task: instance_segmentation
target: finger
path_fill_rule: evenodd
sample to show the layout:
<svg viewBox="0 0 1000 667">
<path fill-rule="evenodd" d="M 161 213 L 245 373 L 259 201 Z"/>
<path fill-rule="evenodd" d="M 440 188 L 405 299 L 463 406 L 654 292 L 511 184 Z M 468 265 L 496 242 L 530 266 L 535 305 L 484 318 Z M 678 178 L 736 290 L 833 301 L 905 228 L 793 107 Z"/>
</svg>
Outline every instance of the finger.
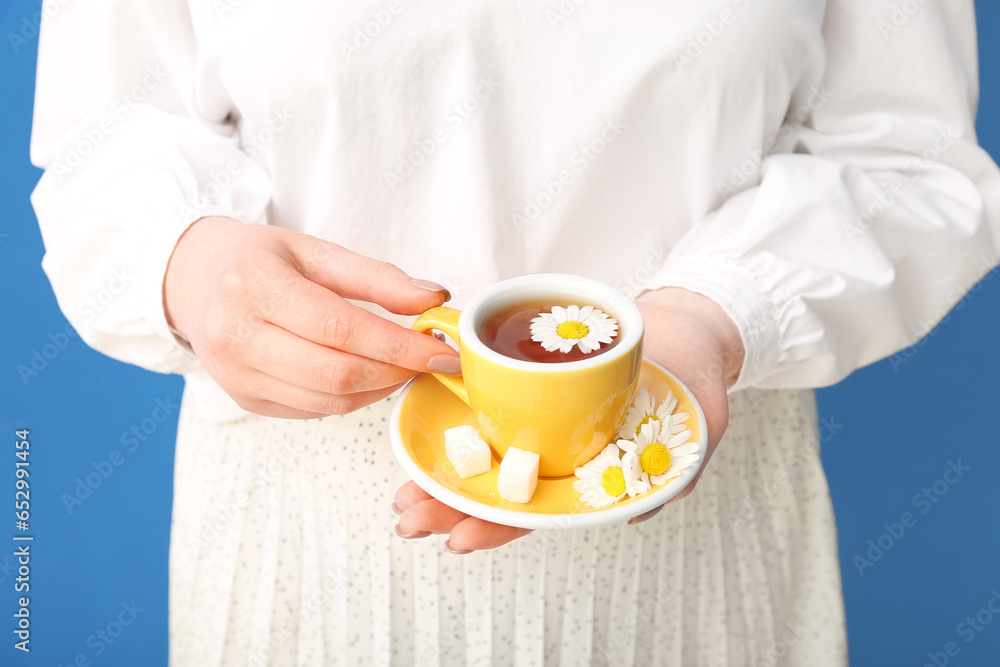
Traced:
<svg viewBox="0 0 1000 667">
<path fill-rule="evenodd" d="M 652 510 L 634 517 L 628 521 L 628 525 L 634 525 L 646 521 L 650 519 L 657 514 L 663 509 L 664 505 L 660 505 Z"/>
<path fill-rule="evenodd" d="M 446 288 L 430 281 L 413 278 L 391 263 L 373 259 L 350 251 L 339 245 L 304 235 L 297 235 L 292 243 L 292 251 L 302 273 L 307 278 L 347 298 L 361 300 L 377 304 L 396 314 L 413 315 L 418 314 L 429 308 L 440 305 L 451 298 Z"/>
<path fill-rule="evenodd" d="M 252 369 L 247 369 L 239 378 L 239 391 L 231 392 L 227 386 L 227 391 L 243 409 L 256 414 L 263 414 L 262 410 L 270 410 L 269 404 L 275 404 L 302 412 L 314 413 L 319 416 L 340 415 L 349 413 L 387 397 L 400 388 L 404 383 L 379 389 L 344 395 L 329 394 L 292 385 Z"/>
<path fill-rule="evenodd" d="M 530 534 L 531 530 L 492 523 L 474 517 L 470 517 L 461 521 L 454 526 L 448 539 L 449 549 L 455 551 L 470 551 L 496 548 L 518 538 Z"/>
<path fill-rule="evenodd" d="M 321 418 L 327 415 L 300 410 L 269 401 L 262 400 L 253 405 L 253 410 L 240 404 L 240 407 L 247 411 L 257 415 L 274 418 L 304 420 Z"/>
<path fill-rule="evenodd" d="M 292 385 L 328 394 L 344 395 L 396 386 L 414 377 L 415 371 L 333 349 L 302 338 L 286 330 L 266 322 L 260 327 L 245 355 L 245 363 L 264 374 Z"/>
<path fill-rule="evenodd" d="M 289 287 L 287 297 L 273 304 L 273 312 L 266 318 L 272 323 L 300 337 L 334 349 L 416 371 L 447 372 L 458 372 L 458 354 L 447 344 L 431 336 L 402 327 L 356 305 L 322 286 L 303 277 L 297 277 Z M 446 361 L 431 362 L 433 357 L 440 357 Z M 452 363 L 453 368 L 434 365 Z"/>
<path fill-rule="evenodd" d="M 417 503 L 432 498 L 432 496 L 422 489 L 413 481 L 409 481 L 398 489 L 395 495 L 393 503 L 395 511 L 399 514 L 405 512 L 408 508 Z"/>
<path fill-rule="evenodd" d="M 427 532 L 419 532 L 407 533 L 403 531 L 398 523 L 394 527 L 394 532 L 400 537 L 404 539 L 417 539 L 426 537 L 431 535 L 433 533 Z"/>
<path fill-rule="evenodd" d="M 424 532 L 436 534 L 445 534 L 450 533 L 455 525 L 469 516 L 435 499 L 431 498 L 416 503 L 408 507 L 401 515 L 398 523 L 400 531 L 406 534 Z"/>
</svg>

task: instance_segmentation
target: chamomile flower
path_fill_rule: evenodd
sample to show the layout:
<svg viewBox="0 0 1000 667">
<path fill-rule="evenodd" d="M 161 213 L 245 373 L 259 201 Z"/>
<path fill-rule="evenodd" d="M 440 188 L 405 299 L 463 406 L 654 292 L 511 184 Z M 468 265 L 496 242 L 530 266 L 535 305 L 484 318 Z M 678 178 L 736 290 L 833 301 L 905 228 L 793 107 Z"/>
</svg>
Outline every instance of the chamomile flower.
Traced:
<svg viewBox="0 0 1000 667">
<path fill-rule="evenodd" d="M 553 306 L 550 313 L 541 313 L 531 321 L 530 331 L 532 340 L 541 343 L 544 349 L 550 352 L 558 350 L 563 353 L 569 353 L 576 345 L 585 355 L 600 348 L 600 344 L 610 344 L 618 331 L 618 322 L 605 313 L 589 305 L 582 307 L 572 305 L 567 307 Z"/>
<path fill-rule="evenodd" d="M 671 434 L 661 430 L 661 421 L 651 420 L 642 426 L 639 433 L 634 440 L 619 440 L 616 445 L 624 452 L 624 456 L 633 455 L 637 457 L 641 481 L 658 486 L 664 484 L 669 480 L 680 475 L 684 469 L 700 459 L 698 443 L 689 440 L 692 434 L 689 429 L 676 434 Z"/>
<path fill-rule="evenodd" d="M 603 508 L 620 500 L 627 495 L 631 497 L 650 489 L 648 482 L 641 481 L 638 460 L 635 454 L 626 454 L 619 459 L 619 447 L 612 442 L 592 460 L 580 467 L 575 469 L 575 473 L 578 478 L 573 484 L 574 489 L 581 494 L 581 500 L 594 508 Z"/>
<path fill-rule="evenodd" d="M 635 400 L 633 406 L 629 408 L 624 420 L 618 431 L 618 438 L 629 440 L 634 439 L 639 433 L 642 426 L 652 421 L 660 422 L 662 432 L 679 433 L 686 429 L 683 423 L 689 418 L 689 414 L 685 412 L 673 413 L 677 405 L 677 400 L 669 390 L 666 398 L 659 407 L 655 407 L 655 400 L 646 389 L 642 388 Z"/>
</svg>

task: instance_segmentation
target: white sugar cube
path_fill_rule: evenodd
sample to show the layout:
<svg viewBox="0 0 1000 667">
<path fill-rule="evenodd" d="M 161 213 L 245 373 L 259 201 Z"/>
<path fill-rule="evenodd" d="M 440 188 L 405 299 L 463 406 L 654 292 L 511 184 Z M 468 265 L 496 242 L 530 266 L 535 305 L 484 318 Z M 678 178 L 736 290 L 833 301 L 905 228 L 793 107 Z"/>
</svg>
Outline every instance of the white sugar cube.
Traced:
<svg viewBox="0 0 1000 667">
<path fill-rule="evenodd" d="M 501 462 L 498 478 L 498 491 L 501 497 L 511 502 L 526 503 L 530 501 L 536 489 L 538 477 L 539 463 L 539 454 L 513 447 L 509 447 Z"/>
<path fill-rule="evenodd" d="M 492 463 L 492 454 L 489 446 L 475 427 L 468 425 L 463 425 L 445 430 L 445 451 L 447 457 L 458 473 L 461 478 L 467 478 L 490 471 Z"/>
</svg>

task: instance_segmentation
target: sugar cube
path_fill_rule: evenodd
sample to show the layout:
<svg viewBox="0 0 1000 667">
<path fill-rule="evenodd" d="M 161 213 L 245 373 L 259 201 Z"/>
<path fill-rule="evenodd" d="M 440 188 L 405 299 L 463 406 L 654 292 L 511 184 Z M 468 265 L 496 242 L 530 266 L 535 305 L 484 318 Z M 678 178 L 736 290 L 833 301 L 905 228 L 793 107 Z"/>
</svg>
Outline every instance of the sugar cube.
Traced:
<svg viewBox="0 0 1000 667">
<path fill-rule="evenodd" d="M 498 478 L 498 491 L 501 497 L 511 502 L 526 503 L 530 501 L 536 489 L 538 477 L 539 463 L 539 454 L 513 447 L 509 447 L 501 462 Z"/>
<path fill-rule="evenodd" d="M 445 430 L 445 453 L 461 478 L 467 478 L 490 471 L 492 463 L 492 453 L 489 446 L 474 426 L 468 425 L 463 425 Z"/>
</svg>

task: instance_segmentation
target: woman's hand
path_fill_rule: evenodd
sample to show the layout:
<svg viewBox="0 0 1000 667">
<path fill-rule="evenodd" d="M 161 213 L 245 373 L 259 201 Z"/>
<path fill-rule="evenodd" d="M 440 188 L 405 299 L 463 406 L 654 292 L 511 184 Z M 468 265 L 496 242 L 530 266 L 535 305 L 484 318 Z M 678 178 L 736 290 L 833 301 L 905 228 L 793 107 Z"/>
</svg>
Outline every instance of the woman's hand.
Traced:
<svg viewBox="0 0 1000 667">
<path fill-rule="evenodd" d="M 644 355 L 674 373 L 693 393 L 703 409 L 708 427 L 708 444 L 698 476 L 669 502 L 680 500 L 692 492 L 728 425 L 728 403 L 727 390 L 736 380 L 742 367 L 744 352 L 738 328 L 718 304 L 704 296 L 681 288 L 669 287 L 644 293 L 636 301 L 645 319 Z M 395 531 L 402 537 L 415 538 L 435 534 L 450 534 L 445 547 L 456 553 L 466 553 L 472 550 L 494 548 L 526 534 L 528 530 L 499 525 L 468 516 L 437 501 L 411 481 L 397 491 L 392 509 L 401 516 Z M 630 525 L 646 520 L 661 510 L 662 506 L 630 520 Z"/>
<path fill-rule="evenodd" d="M 279 227 L 249 224 L 222 217 L 206 217 L 193 224 L 180 239 L 170 259 L 164 282 L 164 304 L 169 324 L 187 339 L 210 375 L 244 409 L 264 416 L 305 419 L 350 412 L 386 397 L 419 371 L 457 374 L 460 370 L 457 353 L 444 342 L 398 325 L 348 302 L 347 298 L 375 303 L 396 314 L 415 315 L 450 299 L 446 289 L 430 281 L 414 280 L 392 264 L 364 257 L 329 242 Z"/>
</svg>

